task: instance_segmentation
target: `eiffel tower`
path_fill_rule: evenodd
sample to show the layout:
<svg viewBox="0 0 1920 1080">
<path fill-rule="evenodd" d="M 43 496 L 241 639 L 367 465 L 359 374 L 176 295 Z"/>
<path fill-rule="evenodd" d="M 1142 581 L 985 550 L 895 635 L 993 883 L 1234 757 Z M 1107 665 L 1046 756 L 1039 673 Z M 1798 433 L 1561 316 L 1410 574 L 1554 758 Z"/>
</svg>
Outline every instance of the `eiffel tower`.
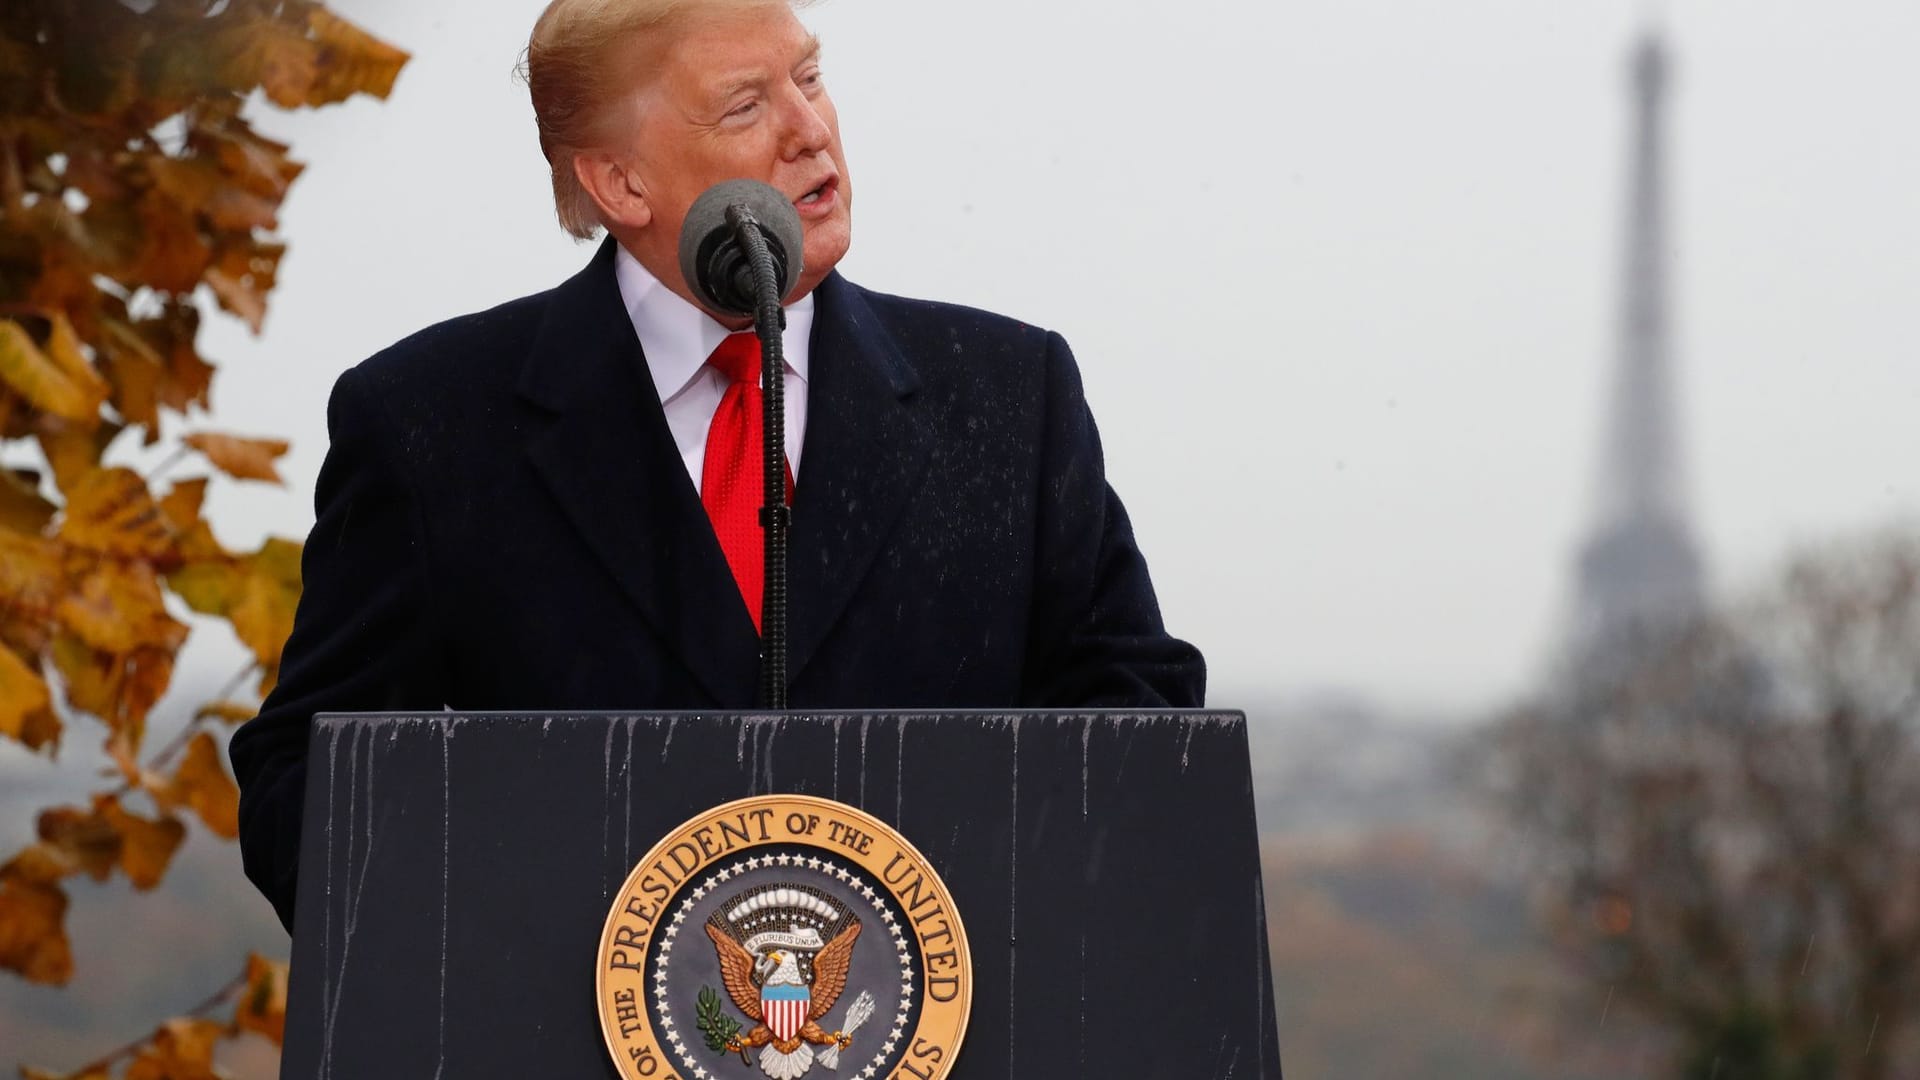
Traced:
<svg viewBox="0 0 1920 1080">
<path fill-rule="evenodd" d="M 1670 244 L 1666 222 L 1663 112 L 1670 76 L 1669 57 L 1660 36 L 1649 33 L 1635 46 L 1630 69 L 1634 116 L 1628 184 L 1622 289 L 1612 398 L 1603 443 L 1596 519 L 1577 561 L 1577 603 L 1572 643 L 1576 656 L 1646 639 L 1698 615 L 1704 600 L 1704 569 L 1689 526 L 1675 393 L 1668 289 Z"/>
</svg>

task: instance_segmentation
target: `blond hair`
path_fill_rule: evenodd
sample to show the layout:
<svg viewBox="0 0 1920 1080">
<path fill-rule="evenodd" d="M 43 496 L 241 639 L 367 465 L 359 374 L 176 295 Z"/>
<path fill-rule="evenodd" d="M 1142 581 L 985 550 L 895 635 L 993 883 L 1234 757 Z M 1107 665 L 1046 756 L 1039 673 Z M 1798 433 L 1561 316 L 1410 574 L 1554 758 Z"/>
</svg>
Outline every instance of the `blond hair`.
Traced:
<svg viewBox="0 0 1920 1080">
<path fill-rule="evenodd" d="M 705 10 L 777 5 L 801 6 L 807 0 L 552 0 L 536 23 L 517 71 L 530 90 L 543 155 L 548 161 L 557 216 L 562 227 L 577 238 L 590 239 L 603 227 L 598 208 L 575 174 L 574 157 L 580 153 L 606 145 L 616 102 L 636 84 L 636 73 L 622 54 L 656 36 L 664 37 L 682 17 Z"/>
</svg>

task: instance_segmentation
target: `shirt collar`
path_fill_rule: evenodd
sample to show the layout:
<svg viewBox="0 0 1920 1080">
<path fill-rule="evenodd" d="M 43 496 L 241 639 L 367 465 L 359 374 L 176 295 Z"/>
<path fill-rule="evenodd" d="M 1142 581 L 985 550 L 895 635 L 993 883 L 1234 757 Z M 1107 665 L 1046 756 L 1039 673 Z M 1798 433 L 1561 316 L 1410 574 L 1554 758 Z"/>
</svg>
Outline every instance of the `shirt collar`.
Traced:
<svg viewBox="0 0 1920 1080">
<path fill-rule="evenodd" d="M 615 274 L 621 297 L 642 347 L 658 396 L 664 404 L 681 394 L 704 369 L 707 359 L 731 330 L 715 321 L 711 316 L 665 286 L 621 245 L 616 245 Z M 808 380 L 810 339 L 815 300 L 811 292 L 785 307 L 788 322 L 781 338 L 786 368 L 804 382 Z"/>
</svg>

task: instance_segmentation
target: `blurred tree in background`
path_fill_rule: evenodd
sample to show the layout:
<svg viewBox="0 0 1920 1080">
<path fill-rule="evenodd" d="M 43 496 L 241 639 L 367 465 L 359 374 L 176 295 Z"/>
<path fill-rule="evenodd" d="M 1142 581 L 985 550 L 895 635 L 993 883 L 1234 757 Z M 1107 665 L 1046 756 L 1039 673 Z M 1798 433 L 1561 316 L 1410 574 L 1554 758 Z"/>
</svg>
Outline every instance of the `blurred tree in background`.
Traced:
<svg viewBox="0 0 1920 1080">
<path fill-rule="evenodd" d="M 52 759 L 71 724 L 83 716 L 101 724 L 113 773 L 86 804 L 42 810 L 33 843 L 0 866 L 0 966 L 34 982 L 65 983 L 74 967 L 64 921 L 71 879 L 124 877 L 139 891 L 159 884 L 192 816 L 221 838 L 236 835 L 237 792 L 210 726 L 252 715 L 251 692 L 271 688 L 299 592 L 299 544 L 274 538 L 252 553 L 226 550 L 203 518 L 209 476 L 170 480 L 163 474 L 194 455 L 230 478 L 273 482 L 284 441 L 181 428 L 205 414 L 215 367 L 195 347 L 203 294 L 259 332 L 284 246 L 271 237 L 280 203 L 302 168 L 282 145 L 255 133 L 243 114 L 255 91 L 280 107 L 323 106 L 362 92 L 385 98 L 407 57 L 315 4 L 301 0 L 11 0 L 0 9 L 0 508 L 0 734 Z M 253 956 L 231 985 L 185 1016 L 69 1075 L 144 1079 L 210 1076 L 216 1042 L 246 1029 L 278 1039 L 285 992 L 285 966 Z M 149 714 L 169 684 L 190 611 L 226 620 L 252 655 L 251 666 L 156 752 L 145 746 Z M 162 460 L 145 475 L 117 463 L 137 453 Z M 230 1021 L 206 1018 L 237 1003 Z"/>
<path fill-rule="evenodd" d="M 1704 1080 L 1911 1076 L 1920 1054 L 1920 539 L 1885 537 L 1804 558 L 1761 600 L 1640 647 L 1593 659 L 1558 682 L 1557 696 L 1515 711 L 1499 728 L 1494 773 L 1509 819 L 1532 862 L 1536 899 L 1558 944 L 1593 991 L 1667 1029 L 1680 1052 L 1672 1074 Z"/>
</svg>

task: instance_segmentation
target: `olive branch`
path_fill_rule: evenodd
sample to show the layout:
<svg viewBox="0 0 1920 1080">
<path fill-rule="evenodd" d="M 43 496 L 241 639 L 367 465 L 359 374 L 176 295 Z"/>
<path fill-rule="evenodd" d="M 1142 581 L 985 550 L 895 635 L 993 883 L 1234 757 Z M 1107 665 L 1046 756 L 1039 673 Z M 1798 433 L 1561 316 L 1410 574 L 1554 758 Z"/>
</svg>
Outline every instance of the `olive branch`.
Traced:
<svg viewBox="0 0 1920 1080">
<path fill-rule="evenodd" d="M 696 1013 L 697 1024 L 707 1046 L 713 1051 L 723 1053 L 727 1052 L 727 1043 L 740 1031 L 740 1024 L 725 1013 L 722 1000 L 716 991 L 709 987 L 703 987 L 698 995 Z"/>
</svg>

